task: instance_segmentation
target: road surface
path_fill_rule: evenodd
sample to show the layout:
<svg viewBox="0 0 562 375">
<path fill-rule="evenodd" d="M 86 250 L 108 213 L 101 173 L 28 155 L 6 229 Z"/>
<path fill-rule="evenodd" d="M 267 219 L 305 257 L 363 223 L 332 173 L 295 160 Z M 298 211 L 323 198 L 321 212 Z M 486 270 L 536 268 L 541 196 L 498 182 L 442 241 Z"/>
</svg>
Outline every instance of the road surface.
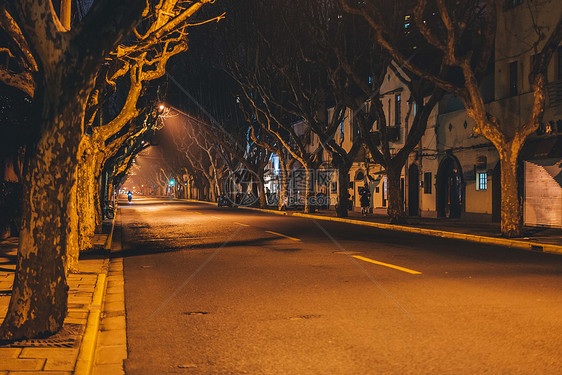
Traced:
<svg viewBox="0 0 562 375">
<path fill-rule="evenodd" d="M 131 204 L 121 205 L 121 219 L 123 243 L 124 268 L 129 358 L 125 363 L 126 374 L 481 374 L 559 374 L 562 363 L 562 257 L 452 240 L 415 235 L 347 224 L 290 217 L 182 201 L 134 198 Z"/>
</svg>

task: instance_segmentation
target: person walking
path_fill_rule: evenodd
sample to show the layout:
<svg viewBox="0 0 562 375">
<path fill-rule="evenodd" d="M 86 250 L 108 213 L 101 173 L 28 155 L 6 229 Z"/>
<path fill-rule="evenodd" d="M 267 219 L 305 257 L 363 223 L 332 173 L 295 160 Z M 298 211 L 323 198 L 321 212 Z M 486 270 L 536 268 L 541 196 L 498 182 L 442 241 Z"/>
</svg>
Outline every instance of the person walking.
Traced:
<svg viewBox="0 0 562 375">
<path fill-rule="evenodd" d="M 371 195 L 368 187 L 366 186 L 359 191 L 360 196 L 361 194 L 360 201 L 360 202 L 362 210 L 362 214 L 363 216 L 367 216 L 369 212 L 370 204 L 370 197 Z"/>
</svg>

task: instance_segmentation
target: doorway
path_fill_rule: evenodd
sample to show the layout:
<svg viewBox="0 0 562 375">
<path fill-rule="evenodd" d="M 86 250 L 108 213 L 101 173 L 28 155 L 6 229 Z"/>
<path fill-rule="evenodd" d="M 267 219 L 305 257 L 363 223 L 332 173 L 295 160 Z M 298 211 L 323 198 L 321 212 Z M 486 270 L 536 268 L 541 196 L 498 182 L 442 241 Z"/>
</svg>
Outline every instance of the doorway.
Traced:
<svg viewBox="0 0 562 375">
<path fill-rule="evenodd" d="M 419 170 L 416 164 L 412 164 L 409 168 L 408 177 L 408 212 L 409 216 L 419 216 Z"/>
<path fill-rule="evenodd" d="M 461 215 L 464 199 L 464 188 L 462 178 L 462 169 L 457 159 L 453 155 L 448 155 L 440 164 L 437 177 L 437 213 L 439 217 L 459 218 Z"/>
</svg>

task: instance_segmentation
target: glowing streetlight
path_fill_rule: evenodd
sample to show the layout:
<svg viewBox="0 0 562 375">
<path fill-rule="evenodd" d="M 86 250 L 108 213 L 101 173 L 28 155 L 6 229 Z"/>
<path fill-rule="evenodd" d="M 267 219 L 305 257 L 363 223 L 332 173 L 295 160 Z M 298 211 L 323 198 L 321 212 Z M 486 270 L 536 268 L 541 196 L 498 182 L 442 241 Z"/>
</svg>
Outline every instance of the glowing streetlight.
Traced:
<svg viewBox="0 0 562 375">
<path fill-rule="evenodd" d="M 174 180 L 170 180 L 170 185 L 173 186 L 175 182 Z"/>
<path fill-rule="evenodd" d="M 162 112 L 165 108 L 165 106 L 164 105 L 160 105 L 159 108 Z"/>
</svg>

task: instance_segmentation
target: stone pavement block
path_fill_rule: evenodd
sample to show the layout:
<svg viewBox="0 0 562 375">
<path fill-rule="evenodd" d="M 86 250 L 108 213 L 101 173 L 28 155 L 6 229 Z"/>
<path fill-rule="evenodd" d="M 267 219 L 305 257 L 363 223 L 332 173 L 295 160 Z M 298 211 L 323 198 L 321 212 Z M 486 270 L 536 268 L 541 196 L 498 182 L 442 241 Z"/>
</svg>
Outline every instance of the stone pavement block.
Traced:
<svg viewBox="0 0 562 375">
<path fill-rule="evenodd" d="M 122 293 L 114 293 L 112 294 L 106 295 L 105 300 L 106 303 L 122 301 L 123 299 Z"/>
<path fill-rule="evenodd" d="M 126 345 L 118 345 L 114 346 L 103 346 L 98 349 L 98 353 L 96 357 L 96 364 L 122 364 L 123 360 L 127 358 L 127 349 Z"/>
<path fill-rule="evenodd" d="M 122 316 L 112 317 L 108 317 L 103 319 L 101 325 L 101 329 L 105 331 L 111 330 L 126 329 L 126 320 L 124 315 Z"/>
<path fill-rule="evenodd" d="M 93 292 L 80 291 L 78 292 L 69 294 L 69 296 L 71 295 L 75 297 L 81 297 L 92 298 L 93 294 Z"/>
<path fill-rule="evenodd" d="M 22 350 L 22 348 L 0 348 L 0 358 L 17 358 L 20 354 Z"/>
<path fill-rule="evenodd" d="M 80 272 L 83 273 L 100 273 L 103 271 L 102 268 L 104 263 L 103 259 L 90 259 L 88 260 L 84 260 L 80 261 Z"/>
<path fill-rule="evenodd" d="M 45 370 L 64 371 L 73 371 L 78 353 L 78 349 L 54 348 L 25 348 L 20 355 L 20 358 L 46 358 L 47 361 L 44 367 Z"/>
<path fill-rule="evenodd" d="M 46 359 L 42 358 L 43 359 L 22 359 L 4 358 L 0 358 L 0 371 L 16 370 L 23 371 L 38 371 L 42 369 L 45 363 Z"/>
<path fill-rule="evenodd" d="M 122 281 L 109 281 L 107 285 L 108 289 L 110 289 L 118 286 L 122 287 L 124 286 L 124 282 Z"/>
<path fill-rule="evenodd" d="M 116 330 L 104 331 L 100 332 L 99 341 L 99 346 L 110 346 L 123 345 L 126 341 L 126 330 Z"/>
<path fill-rule="evenodd" d="M 121 262 L 111 262 L 109 266 L 109 271 L 111 272 L 122 271 L 123 269 L 123 263 Z"/>
<path fill-rule="evenodd" d="M 68 299 L 68 303 L 88 304 L 91 302 L 91 298 L 87 297 L 75 297 L 70 295 Z"/>
<path fill-rule="evenodd" d="M 9 372 L 9 375 L 57 375 L 71 375 L 72 373 L 73 372 L 63 371 L 42 371 L 38 373 L 33 373 L 25 371 L 26 372 L 14 371 L 16 372 L 13 371 Z"/>
<path fill-rule="evenodd" d="M 82 318 L 84 319 L 78 318 L 67 318 L 69 317 L 65 318 L 64 323 L 74 324 L 78 324 L 85 325 L 87 322 L 87 318 Z"/>
<path fill-rule="evenodd" d="M 96 287 L 96 283 L 88 283 L 80 282 L 82 283 L 78 284 L 78 288 L 76 288 L 80 290 L 85 289 L 94 289 Z"/>
<path fill-rule="evenodd" d="M 74 318 L 83 319 L 87 319 L 89 313 L 86 311 L 69 311 L 67 315 L 68 318 Z"/>
<path fill-rule="evenodd" d="M 119 302 L 114 302 L 106 303 L 104 307 L 104 310 L 108 312 L 115 312 L 117 311 L 125 313 L 125 309 L 124 302 L 122 301 L 117 301 Z"/>
<path fill-rule="evenodd" d="M 121 364 L 104 364 L 102 365 L 98 365 L 94 367 L 93 375 L 124 375 L 125 373 L 123 369 L 123 365 Z"/>
<path fill-rule="evenodd" d="M 107 289 L 106 294 L 107 295 L 111 295 L 116 294 L 123 295 L 124 291 L 124 287 L 123 285 L 119 286 L 115 286 L 115 285 L 110 288 Z"/>
</svg>

